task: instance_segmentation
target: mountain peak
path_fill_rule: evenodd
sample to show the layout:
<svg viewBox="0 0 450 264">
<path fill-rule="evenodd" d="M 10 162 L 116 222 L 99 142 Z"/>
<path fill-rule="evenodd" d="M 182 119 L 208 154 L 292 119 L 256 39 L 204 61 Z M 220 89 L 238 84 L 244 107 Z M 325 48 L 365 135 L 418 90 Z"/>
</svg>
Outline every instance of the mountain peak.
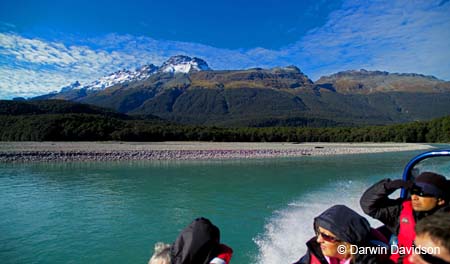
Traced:
<svg viewBox="0 0 450 264">
<path fill-rule="evenodd" d="M 60 92 L 67 92 L 74 89 L 101 90 L 118 84 L 122 84 L 135 81 L 141 81 L 146 79 L 157 72 L 180 73 L 188 73 L 209 70 L 211 70 L 206 62 L 199 58 L 180 55 L 171 57 L 159 67 L 152 64 L 147 64 L 133 70 L 123 69 L 102 77 L 86 85 L 82 86 L 78 81 L 72 84 L 62 88 Z"/>
<path fill-rule="evenodd" d="M 62 92 L 71 91 L 69 90 L 80 88 L 81 84 L 80 85 L 79 81 L 75 81 L 75 82 L 67 86 L 63 87 L 62 87 L 60 92 Z"/>
<path fill-rule="evenodd" d="M 110 87 L 114 85 L 119 84 L 126 83 L 132 81 L 138 81 L 143 80 L 147 78 L 158 70 L 158 67 L 152 64 L 148 64 L 140 67 L 133 71 L 124 69 L 113 73 L 107 76 L 105 76 L 97 80 L 85 87 L 86 88 L 96 90 L 101 90 L 107 87 Z"/>
<path fill-rule="evenodd" d="M 323 76 L 315 82 L 315 84 L 322 85 L 332 85 L 336 91 L 343 93 L 359 93 L 365 94 L 379 92 L 435 92 L 448 91 L 450 87 L 449 84 L 432 76 L 428 76 L 420 74 L 410 73 L 391 73 L 384 71 L 370 71 L 363 69 L 359 70 L 351 70 L 339 72 L 328 76 Z"/>
<path fill-rule="evenodd" d="M 123 69 L 102 77 L 97 80 L 92 82 L 87 85 L 83 86 L 77 81 L 74 83 L 61 89 L 61 92 L 65 92 L 69 91 L 73 89 L 101 90 L 114 85 L 119 84 L 126 83 L 132 81 L 138 81 L 143 80 L 147 78 L 158 70 L 158 67 L 152 64 L 147 64 L 149 65 L 144 65 L 140 67 L 133 71 L 131 70 Z"/>
<path fill-rule="evenodd" d="M 205 61 L 199 58 L 194 57 L 192 58 L 188 56 L 180 55 L 170 57 L 166 62 L 164 62 L 158 71 L 162 72 L 178 73 L 179 72 L 184 73 L 188 73 L 192 71 L 198 71 L 211 70 L 208 65 Z"/>
<path fill-rule="evenodd" d="M 332 78 L 353 77 L 364 77 L 362 78 L 371 77 L 383 76 L 386 77 L 413 77 L 431 80 L 436 81 L 442 81 L 437 78 L 433 76 L 414 73 L 392 73 L 385 71 L 380 71 L 378 70 L 372 71 L 364 69 L 359 69 L 361 70 L 351 70 L 343 71 L 333 74 L 329 76 L 323 76 L 323 78 Z"/>
<path fill-rule="evenodd" d="M 277 72 L 281 71 L 290 72 L 298 74 L 303 74 L 300 69 L 297 66 L 291 65 L 283 67 L 275 67 L 270 70 L 273 72 Z"/>
</svg>

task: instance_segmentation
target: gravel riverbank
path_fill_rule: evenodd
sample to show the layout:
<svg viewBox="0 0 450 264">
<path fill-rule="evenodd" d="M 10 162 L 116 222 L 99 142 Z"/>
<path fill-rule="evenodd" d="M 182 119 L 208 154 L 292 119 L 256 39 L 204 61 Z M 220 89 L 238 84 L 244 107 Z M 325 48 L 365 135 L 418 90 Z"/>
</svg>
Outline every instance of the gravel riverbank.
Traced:
<svg viewBox="0 0 450 264">
<path fill-rule="evenodd" d="M 0 142 L 0 162 L 40 162 L 44 161 L 53 162 L 78 161 L 107 161 L 130 160 L 197 160 L 220 159 L 264 158 L 285 157 L 312 156 L 369 153 L 391 152 L 427 149 L 432 147 L 425 144 L 393 143 L 303 143 L 299 144 L 293 143 L 241 143 L 237 142 L 231 143 L 195 142 Z"/>
</svg>

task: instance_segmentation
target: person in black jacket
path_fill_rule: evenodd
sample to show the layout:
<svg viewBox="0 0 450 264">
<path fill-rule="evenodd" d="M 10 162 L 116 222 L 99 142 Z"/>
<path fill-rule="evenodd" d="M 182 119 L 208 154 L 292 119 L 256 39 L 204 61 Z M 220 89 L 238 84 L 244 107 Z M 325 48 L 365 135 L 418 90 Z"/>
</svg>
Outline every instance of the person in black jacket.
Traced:
<svg viewBox="0 0 450 264">
<path fill-rule="evenodd" d="M 181 231 L 176 240 L 172 245 L 161 243 L 156 243 L 154 253 L 149 262 L 149 264 L 229 264 L 233 251 L 230 247 L 220 243 L 220 230 L 207 219 L 202 217 L 194 220 L 194 221 Z"/>
<path fill-rule="evenodd" d="M 374 239 L 370 225 L 366 219 L 351 209 L 343 205 L 335 205 L 324 212 L 314 219 L 314 228 L 317 235 L 306 243 L 308 250 L 306 254 L 299 261 L 293 264 L 333 264 L 344 263 L 363 264 L 386 263 L 386 258 L 383 258 L 383 254 L 374 254 L 367 252 L 367 254 L 360 254 L 359 248 L 378 247 L 379 253 L 383 253 L 379 245 L 372 244 L 370 240 Z"/>
<path fill-rule="evenodd" d="M 431 215 L 437 212 L 450 210 L 448 203 L 449 199 L 449 182 L 444 176 L 431 172 L 424 172 L 415 178 L 414 182 L 406 182 L 402 180 L 396 180 L 384 179 L 374 185 L 364 192 L 361 198 L 360 203 L 363 211 L 370 216 L 381 221 L 389 231 L 394 235 L 391 243 L 403 248 L 411 248 L 415 237 L 414 227 L 416 222 L 426 216 Z M 388 196 L 401 187 L 410 191 L 411 197 L 405 200 L 401 199 L 390 199 Z M 391 259 L 398 263 L 403 263 L 402 256 L 397 254 L 393 254 Z"/>
</svg>

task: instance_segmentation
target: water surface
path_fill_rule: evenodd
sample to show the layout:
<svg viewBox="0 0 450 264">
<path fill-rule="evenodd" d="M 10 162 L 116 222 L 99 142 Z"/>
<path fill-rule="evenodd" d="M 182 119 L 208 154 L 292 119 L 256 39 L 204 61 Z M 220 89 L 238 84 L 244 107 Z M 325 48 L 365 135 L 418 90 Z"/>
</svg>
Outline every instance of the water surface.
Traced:
<svg viewBox="0 0 450 264">
<path fill-rule="evenodd" d="M 196 217 L 204 216 L 210 219 L 221 229 L 222 241 L 235 249 L 232 263 L 291 263 L 305 253 L 304 243 L 312 234 L 312 218 L 325 209 L 337 203 L 346 204 L 359 211 L 358 200 L 363 190 L 380 179 L 387 177 L 397 178 L 401 176 L 402 169 L 411 158 L 422 151 L 394 153 L 291 158 L 236 161 L 71 163 L 0 164 L 0 263 L 146 263 L 151 255 L 153 244 L 158 241 L 172 242 L 180 230 Z M 445 166 L 433 164 L 426 165 L 449 175 L 450 167 L 445 160 Z"/>
</svg>

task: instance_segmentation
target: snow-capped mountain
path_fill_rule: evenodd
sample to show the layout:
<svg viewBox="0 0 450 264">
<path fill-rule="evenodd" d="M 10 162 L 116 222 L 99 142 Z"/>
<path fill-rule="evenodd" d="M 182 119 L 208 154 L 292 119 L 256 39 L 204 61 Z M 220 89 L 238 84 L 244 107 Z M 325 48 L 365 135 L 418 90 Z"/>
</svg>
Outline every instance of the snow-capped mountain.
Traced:
<svg viewBox="0 0 450 264">
<path fill-rule="evenodd" d="M 132 81 L 138 81 L 146 79 L 157 71 L 158 67 L 152 64 L 148 65 L 145 65 L 139 68 L 134 71 L 126 70 L 126 69 L 115 72 L 107 76 L 105 76 L 85 86 L 79 88 L 85 88 L 89 90 L 102 90 L 113 85 L 120 84 Z"/>
<path fill-rule="evenodd" d="M 162 65 L 159 70 L 161 72 L 169 72 L 174 73 L 179 72 L 184 73 L 188 73 L 192 71 L 198 71 L 211 70 L 206 62 L 203 60 L 195 57 L 193 58 L 186 56 L 181 55 L 177 55 L 170 58 L 165 62 Z"/>
<path fill-rule="evenodd" d="M 94 81 L 87 85 L 83 86 L 77 81 L 71 85 L 63 87 L 60 92 L 66 92 L 75 89 L 102 90 L 117 84 L 144 80 L 148 78 L 152 75 L 158 72 L 179 73 L 188 73 L 192 71 L 196 71 L 211 70 L 205 61 L 196 57 L 192 58 L 184 55 L 177 55 L 170 58 L 159 67 L 152 64 L 145 65 L 133 71 L 125 69 L 118 71 Z"/>
</svg>

